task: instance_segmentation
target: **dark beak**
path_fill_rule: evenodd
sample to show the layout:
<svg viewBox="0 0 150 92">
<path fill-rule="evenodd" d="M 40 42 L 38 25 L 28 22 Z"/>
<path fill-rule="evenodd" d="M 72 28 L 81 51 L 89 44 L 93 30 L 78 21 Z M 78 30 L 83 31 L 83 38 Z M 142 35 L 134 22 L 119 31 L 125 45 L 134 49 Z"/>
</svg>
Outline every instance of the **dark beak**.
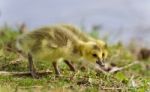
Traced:
<svg viewBox="0 0 150 92">
<path fill-rule="evenodd" d="M 95 62 L 101 67 L 105 66 L 104 65 L 104 64 L 103 60 L 99 60 Z"/>
</svg>

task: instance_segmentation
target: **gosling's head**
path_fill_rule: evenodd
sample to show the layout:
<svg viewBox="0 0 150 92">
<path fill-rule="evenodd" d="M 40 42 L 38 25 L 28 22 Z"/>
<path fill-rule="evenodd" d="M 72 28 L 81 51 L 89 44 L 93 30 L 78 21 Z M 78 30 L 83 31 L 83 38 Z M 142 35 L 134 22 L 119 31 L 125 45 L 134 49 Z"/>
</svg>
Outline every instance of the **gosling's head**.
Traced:
<svg viewBox="0 0 150 92">
<path fill-rule="evenodd" d="M 107 45 L 104 41 L 100 40 L 96 40 L 96 43 L 99 48 L 101 48 L 101 50 L 104 54 L 103 59 L 105 60 L 108 56 L 108 49 Z"/>
<path fill-rule="evenodd" d="M 105 65 L 104 64 L 103 62 L 106 57 L 107 53 L 106 53 L 104 49 L 103 51 L 103 48 L 99 46 L 100 45 L 96 43 L 98 42 L 92 42 L 94 41 L 90 42 L 86 42 L 86 43 L 82 45 L 80 49 L 81 49 L 81 51 L 83 58 L 87 60 L 88 61 L 96 63 L 100 65 L 101 66 Z"/>
</svg>

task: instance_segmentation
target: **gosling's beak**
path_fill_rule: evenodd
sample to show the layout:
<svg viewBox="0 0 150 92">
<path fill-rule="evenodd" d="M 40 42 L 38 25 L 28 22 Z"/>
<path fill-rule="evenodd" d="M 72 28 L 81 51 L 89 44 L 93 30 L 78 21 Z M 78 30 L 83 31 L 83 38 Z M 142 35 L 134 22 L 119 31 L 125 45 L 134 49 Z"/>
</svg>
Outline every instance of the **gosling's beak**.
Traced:
<svg viewBox="0 0 150 92">
<path fill-rule="evenodd" d="M 103 65 L 104 67 L 104 63 L 103 60 L 98 59 L 96 62 L 98 65 L 102 67 Z"/>
</svg>

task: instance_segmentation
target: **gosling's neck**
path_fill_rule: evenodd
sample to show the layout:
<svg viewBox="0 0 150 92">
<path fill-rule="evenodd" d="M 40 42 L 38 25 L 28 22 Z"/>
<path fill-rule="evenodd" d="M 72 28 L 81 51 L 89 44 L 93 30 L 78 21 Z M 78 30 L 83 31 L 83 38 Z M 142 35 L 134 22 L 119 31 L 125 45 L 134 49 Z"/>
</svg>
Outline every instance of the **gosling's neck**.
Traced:
<svg viewBox="0 0 150 92">
<path fill-rule="evenodd" d="M 73 53 L 78 55 L 82 57 L 83 56 L 83 52 L 82 52 L 84 48 L 85 42 L 81 41 L 78 41 L 78 43 L 73 45 L 72 53 L 73 51 Z"/>
</svg>

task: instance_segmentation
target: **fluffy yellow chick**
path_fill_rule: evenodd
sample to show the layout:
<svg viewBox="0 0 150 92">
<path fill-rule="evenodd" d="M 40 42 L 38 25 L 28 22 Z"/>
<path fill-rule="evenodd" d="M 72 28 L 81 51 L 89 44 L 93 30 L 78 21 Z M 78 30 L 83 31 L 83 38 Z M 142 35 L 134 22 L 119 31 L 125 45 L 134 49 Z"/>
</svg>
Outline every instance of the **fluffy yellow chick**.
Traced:
<svg viewBox="0 0 150 92">
<path fill-rule="evenodd" d="M 94 41 L 90 41 L 86 42 L 81 40 L 74 34 L 66 28 L 61 27 L 56 25 L 56 26 L 43 27 L 30 32 L 24 34 L 20 36 L 17 40 L 17 45 L 16 43 L 17 48 L 24 57 L 28 58 L 29 63 L 29 67 L 31 74 L 34 78 L 37 78 L 37 76 L 33 63 L 33 61 L 35 61 L 39 60 L 52 62 L 53 65 L 55 70 L 55 72 L 58 76 L 60 73 L 57 64 L 57 60 L 61 58 L 64 58 L 65 60 L 78 61 L 78 59 L 82 58 L 86 60 L 87 61 L 95 63 L 97 62 L 101 65 L 102 64 L 101 62 L 103 58 L 101 58 L 103 54 L 100 50 L 101 49 Z M 65 63 L 69 65 L 69 62 L 65 61 L 67 62 Z"/>
</svg>

